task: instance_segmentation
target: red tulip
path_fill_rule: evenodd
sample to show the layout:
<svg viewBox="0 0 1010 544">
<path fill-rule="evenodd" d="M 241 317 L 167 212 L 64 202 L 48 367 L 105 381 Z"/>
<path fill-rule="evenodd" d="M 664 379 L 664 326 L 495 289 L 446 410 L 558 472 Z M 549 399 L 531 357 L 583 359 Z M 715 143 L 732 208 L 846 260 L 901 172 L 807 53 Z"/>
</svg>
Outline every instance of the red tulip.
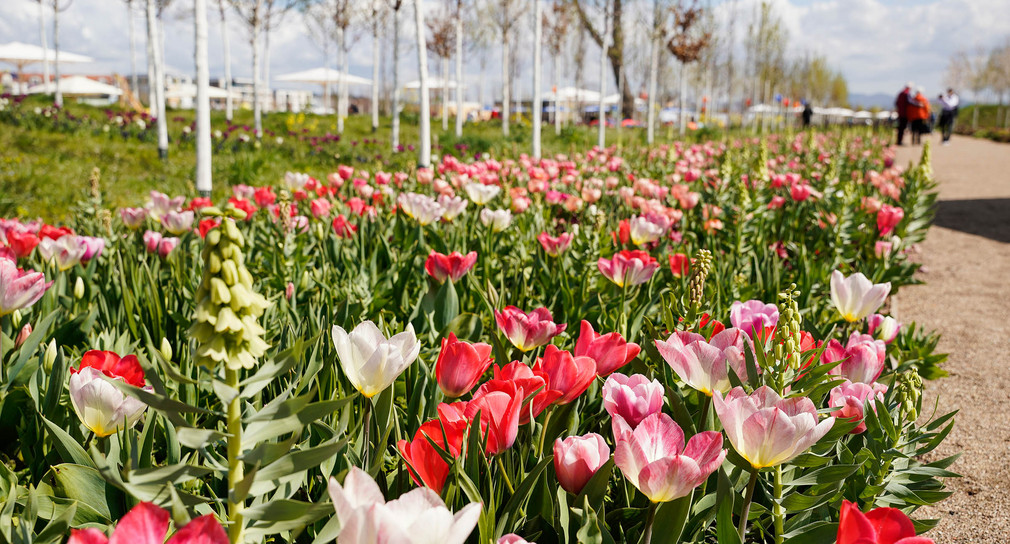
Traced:
<svg viewBox="0 0 1010 544">
<path fill-rule="evenodd" d="M 328 217 L 333 204 L 328 200 L 324 198 L 319 198 L 311 201 L 310 204 L 310 211 L 314 217 L 319 218 Z"/>
<path fill-rule="evenodd" d="M 333 219 L 332 226 L 338 238 L 350 238 L 357 232 L 358 227 L 348 222 L 346 218 L 342 213 Z"/>
<path fill-rule="evenodd" d="M 538 359 L 534 369 L 543 371 L 548 377 L 548 383 L 551 389 L 562 392 L 562 396 L 554 402 L 561 405 L 570 403 L 583 393 L 596 377 L 596 363 L 591 358 L 583 356 L 576 357 L 566 351 L 562 351 L 554 345 L 548 345 L 542 358 Z"/>
<path fill-rule="evenodd" d="M 545 232 L 541 232 L 537 237 L 538 242 L 540 243 L 546 253 L 551 256 L 556 257 L 568 250 L 573 240 L 573 235 L 570 233 L 563 233 L 557 236 L 551 236 Z"/>
<path fill-rule="evenodd" d="M 254 200 L 259 207 L 265 207 L 276 202 L 276 195 L 273 191 L 273 187 L 268 186 L 266 187 L 259 187 L 254 190 Z"/>
<path fill-rule="evenodd" d="M 458 252 L 454 251 L 447 255 L 431 251 L 425 263 L 425 271 L 440 283 L 444 282 L 446 279 L 450 279 L 455 283 L 473 267 L 477 259 L 477 254 L 474 250 L 464 256 Z"/>
<path fill-rule="evenodd" d="M 257 206 L 248 200 L 232 197 L 227 201 L 237 209 L 239 209 L 246 213 L 248 221 L 257 210 Z"/>
<path fill-rule="evenodd" d="M 70 235 L 74 234 L 73 228 L 65 227 L 57 227 L 47 224 L 43 224 L 40 228 L 38 235 L 40 239 L 48 238 L 56 240 L 66 235 Z"/>
<path fill-rule="evenodd" d="M 220 225 L 220 220 L 212 218 L 207 218 L 201 220 L 198 224 L 198 228 L 201 238 L 205 238 L 208 232 L 213 229 Z"/>
<path fill-rule="evenodd" d="M 106 544 L 110 542 L 128 542 L 132 544 L 162 544 L 169 525 L 169 512 L 149 502 L 141 502 L 136 505 L 119 521 L 110 540 L 103 532 L 93 528 L 81 529 L 72 529 L 68 544 Z M 173 535 L 166 544 L 229 544 L 228 536 L 220 524 L 211 513 L 192 520 Z"/>
<path fill-rule="evenodd" d="M 39 244 L 40 240 L 38 236 L 31 232 L 26 230 L 19 230 L 11 229 L 6 235 L 8 244 L 18 258 L 23 258 L 28 256 L 32 251 Z"/>
<path fill-rule="evenodd" d="M 210 198 L 206 197 L 197 197 L 192 199 L 188 206 L 183 209 L 188 210 L 200 210 L 204 208 L 213 206 L 213 203 Z"/>
<path fill-rule="evenodd" d="M 593 359 L 596 364 L 596 373 L 600 376 L 606 376 L 631 362 L 641 352 L 638 344 L 627 342 L 619 333 L 615 332 L 604 334 L 597 334 L 590 323 L 584 320 L 581 323 L 580 335 L 574 349 L 575 357 L 584 356 Z"/>
<path fill-rule="evenodd" d="M 893 232 L 897 225 L 901 222 L 904 217 L 904 212 L 902 208 L 884 204 L 877 213 L 877 225 L 880 236 L 885 236 Z"/>
<path fill-rule="evenodd" d="M 843 499 L 840 514 L 840 518 L 837 536 L 837 544 L 935 544 L 932 539 L 916 536 L 914 525 L 907 515 L 900 510 L 893 508 L 883 507 L 874 509 L 867 513 L 862 513 L 856 504 Z"/>
<path fill-rule="evenodd" d="M 798 183 L 793 185 L 790 189 L 790 195 L 794 201 L 803 201 L 810 197 L 812 191 L 810 186 L 803 183 Z"/>
<path fill-rule="evenodd" d="M 408 470 L 415 483 L 426 486 L 441 494 L 450 466 L 432 444 L 433 443 L 454 457 L 458 457 L 462 450 L 463 437 L 466 429 L 466 421 L 461 419 L 453 421 L 434 419 L 421 425 L 412 441 L 400 440 L 396 446 L 407 463 Z"/>
<path fill-rule="evenodd" d="M 118 354 L 111 351 L 88 350 L 83 356 L 78 368 L 71 367 L 70 372 L 74 374 L 88 367 L 94 368 L 111 378 L 121 377 L 125 382 L 138 387 L 145 387 L 144 371 L 135 355 L 130 355 L 121 358 Z"/>
<path fill-rule="evenodd" d="M 454 398 L 460 397 L 470 391 L 474 387 L 491 364 L 491 346 L 485 343 L 478 343 L 472 344 L 458 340 L 454 333 L 450 333 L 449 337 L 442 340 L 440 352 L 436 364 L 436 378 L 440 388 L 447 397 Z"/>
<path fill-rule="evenodd" d="M 615 245 L 623 246 L 628 244 L 630 237 L 630 220 L 622 220 L 619 224 L 618 230 L 611 233 L 612 238 Z"/>
<path fill-rule="evenodd" d="M 480 413 L 480 425 L 482 437 L 486 443 L 485 454 L 493 456 L 510 448 L 516 439 L 524 397 L 523 388 L 513 386 L 511 391 L 490 391 L 476 397 L 465 405 L 464 415 L 470 423 Z"/>
<path fill-rule="evenodd" d="M 554 456 L 553 461 L 557 478 L 561 487 L 570 493 L 578 495 L 593 476 L 610 458 L 611 452 L 603 437 L 595 433 L 590 433 L 583 436 L 573 436 L 563 439 L 556 439 L 553 450 Z"/>
<path fill-rule="evenodd" d="M 691 259 L 686 255 L 682 253 L 676 253 L 669 256 L 669 264 L 672 272 L 675 277 L 682 277 L 688 274 L 690 270 L 690 265 Z"/>
<path fill-rule="evenodd" d="M 559 391 L 551 389 L 548 382 L 549 378 L 542 370 L 535 370 L 518 361 L 514 361 L 501 368 L 495 365 L 493 379 L 489 380 L 480 386 L 474 396 L 476 397 L 491 391 L 510 391 L 515 387 L 521 388 L 528 394 L 539 391 L 525 408 L 521 411 L 520 424 L 527 424 L 532 418 L 536 418 L 546 407 L 551 405 L 563 394 Z"/>
<path fill-rule="evenodd" d="M 539 308 L 527 313 L 514 306 L 508 306 L 500 311 L 495 311 L 495 317 L 497 325 L 515 347 L 525 352 L 546 344 L 553 338 L 565 330 L 567 324 L 556 324 L 549 310 L 545 308 Z"/>
</svg>

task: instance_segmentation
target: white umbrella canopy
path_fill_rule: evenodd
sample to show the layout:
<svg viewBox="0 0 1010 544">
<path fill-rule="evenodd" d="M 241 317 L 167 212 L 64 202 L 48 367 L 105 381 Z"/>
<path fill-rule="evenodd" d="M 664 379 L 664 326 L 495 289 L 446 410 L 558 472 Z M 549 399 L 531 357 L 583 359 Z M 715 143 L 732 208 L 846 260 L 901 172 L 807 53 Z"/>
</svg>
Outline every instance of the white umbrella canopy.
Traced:
<svg viewBox="0 0 1010 544">
<path fill-rule="evenodd" d="M 122 90 L 114 86 L 96 81 L 83 76 L 73 76 L 60 79 L 60 89 L 63 95 L 78 96 L 119 96 L 123 94 Z M 51 93 L 55 92 L 55 82 L 50 82 L 30 87 L 27 94 L 47 93 Z"/>
<path fill-rule="evenodd" d="M 19 69 L 24 66 L 32 63 L 45 61 L 44 51 L 42 47 L 21 42 L 12 42 L 5 44 L 0 44 L 0 61 L 17 65 Z M 60 62 L 75 63 L 89 63 L 95 61 L 90 57 L 60 50 Z M 50 62 L 55 59 L 55 51 L 49 51 L 47 56 Z"/>
<path fill-rule="evenodd" d="M 197 93 L 196 84 L 183 84 L 174 87 L 167 90 L 165 95 L 166 99 L 176 99 L 195 98 Z M 228 97 L 228 91 L 219 87 L 209 86 L 208 91 L 209 98 L 216 99 L 222 99 Z M 232 91 L 232 98 L 241 98 L 241 93 L 236 91 Z"/>
<path fill-rule="evenodd" d="M 551 91 L 543 93 L 543 100 L 547 102 L 561 101 L 599 102 L 599 92 L 586 89 L 581 89 L 574 87 L 563 87 L 556 90 L 558 92 Z"/>
<path fill-rule="evenodd" d="M 304 83 L 312 83 L 324 85 L 345 82 L 349 85 L 369 85 L 373 82 L 369 79 L 352 75 L 328 68 L 318 68 L 309 70 L 282 75 L 273 79 L 278 81 Z"/>
<path fill-rule="evenodd" d="M 427 82 L 429 90 L 438 89 L 455 89 L 457 86 L 457 82 L 436 77 L 434 78 L 429 78 Z M 406 83 L 403 87 L 405 89 L 412 90 L 416 90 L 420 88 L 420 80 L 415 80 Z"/>
</svg>

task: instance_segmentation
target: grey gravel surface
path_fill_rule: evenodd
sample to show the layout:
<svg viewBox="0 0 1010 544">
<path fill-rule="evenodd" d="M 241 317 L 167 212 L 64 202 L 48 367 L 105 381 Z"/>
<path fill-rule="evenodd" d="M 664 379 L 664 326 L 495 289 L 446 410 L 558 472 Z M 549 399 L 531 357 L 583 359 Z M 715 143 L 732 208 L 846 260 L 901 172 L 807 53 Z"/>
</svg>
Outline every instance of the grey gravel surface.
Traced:
<svg viewBox="0 0 1010 544">
<path fill-rule="evenodd" d="M 923 410 L 938 400 L 940 414 L 959 409 L 954 430 L 931 458 L 936 459 L 960 452 L 963 456 L 950 468 L 964 477 L 947 481 L 953 495 L 937 505 L 916 511 L 915 518 L 940 518 L 938 527 L 926 534 L 940 544 L 968 543 L 979 544 L 1006 542 L 1010 535 L 1010 308 L 1010 145 L 956 136 L 948 147 L 933 141 L 933 166 L 940 193 L 937 218 L 915 258 L 924 265 L 918 277 L 927 283 L 905 288 L 896 296 L 899 322 L 914 322 L 943 334 L 938 349 L 951 355 L 944 367 L 951 376 L 927 383 Z M 921 147 L 897 147 L 897 163 L 903 166 L 918 159 Z"/>
</svg>

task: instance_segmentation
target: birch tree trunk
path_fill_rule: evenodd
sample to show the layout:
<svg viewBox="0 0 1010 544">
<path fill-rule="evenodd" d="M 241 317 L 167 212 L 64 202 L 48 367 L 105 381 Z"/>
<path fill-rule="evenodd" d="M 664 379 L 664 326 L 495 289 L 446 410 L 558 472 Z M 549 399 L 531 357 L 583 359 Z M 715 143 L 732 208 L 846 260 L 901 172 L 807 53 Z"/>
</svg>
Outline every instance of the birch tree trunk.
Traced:
<svg viewBox="0 0 1010 544">
<path fill-rule="evenodd" d="M 63 107 L 63 98 L 61 90 L 59 54 L 59 0 L 54 0 L 54 18 L 53 23 L 54 27 L 53 31 L 54 39 L 54 65 L 55 87 L 55 106 Z"/>
<path fill-rule="evenodd" d="M 341 27 L 336 28 L 337 36 L 336 40 L 337 44 L 338 79 L 337 120 L 337 133 L 342 134 L 344 130 L 345 102 L 344 104 L 345 97 L 344 92 L 347 68 L 346 63 L 346 55 L 343 44 L 345 29 Z"/>
<path fill-rule="evenodd" d="M 329 111 L 332 100 L 329 81 L 330 75 L 330 66 L 329 43 L 328 37 L 324 34 L 323 41 L 324 68 L 326 77 L 323 87 L 323 94 L 324 114 Z"/>
<path fill-rule="evenodd" d="M 40 39 L 43 52 L 43 85 L 47 87 L 50 81 L 49 56 L 48 40 L 46 36 L 45 27 L 45 8 L 43 0 L 39 0 L 39 23 Z M 23 85 L 21 94 L 25 94 L 27 87 L 27 83 L 22 82 Z"/>
<path fill-rule="evenodd" d="M 270 30 L 269 18 L 270 14 L 268 8 L 267 15 L 267 24 L 264 29 L 263 61 L 263 68 L 261 81 L 264 84 L 267 95 L 267 102 L 270 106 L 270 111 L 274 111 L 276 108 L 270 82 L 270 71 L 271 57 L 270 38 L 271 34 Z"/>
<path fill-rule="evenodd" d="M 262 109 L 260 97 L 261 57 L 261 39 L 260 39 L 262 23 L 260 18 L 262 5 L 262 0 L 258 0 L 255 9 L 254 20 L 252 26 L 252 32 L 251 43 L 253 56 L 252 60 L 253 66 L 253 93 L 254 127 L 255 137 L 257 141 L 261 140 L 262 134 Z"/>
<path fill-rule="evenodd" d="M 418 151 L 418 164 L 421 168 L 430 166 L 431 145 L 430 108 L 430 102 L 428 82 L 427 54 L 424 18 L 422 7 L 422 0 L 415 0 L 417 47 L 419 67 L 420 119 L 420 143 Z"/>
<path fill-rule="evenodd" d="M 155 21 L 156 29 L 155 52 L 156 98 L 158 106 L 158 127 L 159 156 L 163 159 L 167 159 L 168 153 L 168 137 L 167 122 L 165 89 L 166 85 L 165 62 L 165 58 L 164 53 L 165 49 L 163 28 L 160 13 Z"/>
<path fill-rule="evenodd" d="M 342 52 L 343 71 L 341 75 L 340 90 L 342 104 L 342 108 L 340 112 L 341 124 L 341 131 L 348 115 L 349 109 L 349 86 L 347 80 L 349 76 L 349 50 L 347 44 L 347 29 L 344 28 L 341 37 L 341 42 L 339 46 Z"/>
<path fill-rule="evenodd" d="M 127 0 L 128 21 L 129 31 L 130 56 L 131 70 L 131 92 L 135 94 L 139 91 L 136 57 L 136 36 L 133 11 L 133 0 Z"/>
<path fill-rule="evenodd" d="M 503 50 L 502 77 L 503 75 L 502 102 L 501 114 L 503 135 L 507 137 L 510 133 L 509 128 L 511 72 L 510 67 L 510 50 L 507 33 L 503 32 L 503 40 L 502 44 Z"/>
<path fill-rule="evenodd" d="M 441 94 L 441 111 L 442 131 L 444 132 L 448 130 L 448 112 L 447 108 L 449 100 L 448 71 L 449 73 L 449 57 L 441 58 L 441 66 L 440 70 L 442 78 L 442 82 L 443 86 Z"/>
<path fill-rule="evenodd" d="M 456 86 L 455 93 L 456 105 L 455 136 L 458 138 L 462 136 L 462 132 L 465 116 L 463 109 L 464 105 L 463 66 L 463 25 L 462 0 L 457 0 L 457 7 L 455 57 L 455 72 Z"/>
<path fill-rule="evenodd" d="M 157 116 L 156 72 L 155 67 L 156 63 L 155 48 L 156 35 L 152 20 L 154 16 L 154 1 L 148 0 L 145 5 L 145 19 L 147 26 L 146 53 L 147 57 L 148 107 L 149 115 Z"/>
<path fill-rule="evenodd" d="M 227 21 L 224 3 L 225 0 L 219 0 L 219 7 L 221 22 L 221 32 L 224 61 L 225 79 L 226 101 L 226 120 L 230 123 L 233 117 L 234 104 L 232 94 L 232 83 L 230 49 L 230 42 L 227 30 Z"/>
<path fill-rule="evenodd" d="M 647 125 L 647 143 L 650 144 L 654 143 L 655 135 L 656 111 L 656 99 L 659 64 L 659 49 L 661 46 L 659 32 L 659 20 L 661 16 L 659 0 L 654 0 L 654 21 L 653 34 L 651 42 L 649 80 L 648 86 Z"/>
<path fill-rule="evenodd" d="M 168 141 L 167 136 L 167 128 L 163 106 L 163 90 L 164 82 L 161 63 L 161 58 L 159 54 L 160 45 L 155 0 L 147 0 L 146 13 L 148 32 L 149 75 L 154 76 L 149 80 L 150 94 L 150 112 L 157 118 L 158 150 L 159 157 L 163 159 L 167 158 Z"/>
<path fill-rule="evenodd" d="M 606 139 L 606 118 L 604 101 L 606 92 L 606 78 L 607 50 L 609 46 L 610 34 L 609 24 L 610 22 L 608 14 L 609 2 L 604 4 L 603 15 L 603 26 L 605 30 L 601 46 L 599 80 L 598 121 L 598 145 L 601 149 L 605 147 Z"/>
<path fill-rule="evenodd" d="M 680 68 L 680 85 L 678 102 L 679 112 L 679 125 L 678 130 L 680 135 L 683 136 L 686 130 L 686 113 L 684 109 L 685 104 L 686 86 L 686 75 L 687 65 L 681 61 Z"/>
<path fill-rule="evenodd" d="M 195 63 L 197 76 L 196 115 L 196 147 L 197 151 L 196 180 L 196 188 L 203 196 L 210 196 L 212 187 L 210 102 L 209 95 L 208 34 L 207 9 L 206 0 L 194 0 L 195 22 Z"/>
<path fill-rule="evenodd" d="M 541 79 L 542 29 L 542 7 L 541 0 L 532 0 L 534 5 L 533 11 L 534 21 L 533 93 L 532 114 L 532 154 L 535 159 L 541 158 L 541 125 L 542 117 Z"/>
<path fill-rule="evenodd" d="M 561 65 L 559 56 L 555 56 L 553 60 L 553 81 L 554 97 L 553 106 L 554 108 L 553 121 L 555 129 L 555 134 L 559 136 L 561 133 L 561 122 L 558 95 L 560 83 L 560 69 Z"/>
<path fill-rule="evenodd" d="M 400 34 L 399 30 L 400 22 L 399 9 L 394 7 L 393 12 L 393 35 L 392 56 L 393 60 L 392 73 L 392 112 L 391 143 L 392 153 L 399 152 L 400 112 L 399 66 L 399 40 Z"/>
<path fill-rule="evenodd" d="M 372 58 L 372 75 L 371 98 L 371 112 L 372 134 L 376 133 L 379 126 L 379 107 L 380 51 L 379 28 L 379 18 L 377 4 L 373 1 L 373 14 L 372 23 L 373 27 Z"/>
</svg>

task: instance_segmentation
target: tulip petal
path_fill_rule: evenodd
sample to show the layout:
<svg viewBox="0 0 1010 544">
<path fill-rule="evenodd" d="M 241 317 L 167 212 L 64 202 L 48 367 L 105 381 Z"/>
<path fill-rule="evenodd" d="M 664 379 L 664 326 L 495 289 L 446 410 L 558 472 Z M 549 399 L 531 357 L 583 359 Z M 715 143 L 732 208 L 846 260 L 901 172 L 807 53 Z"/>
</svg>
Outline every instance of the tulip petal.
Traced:
<svg viewBox="0 0 1010 544">
<path fill-rule="evenodd" d="M 109 544 L 163 544 L 169 523 L 169 512 L 149 502 L 140 502 L 125 515 L 119 521 L 113 534 L 109 540 Z"/>
</svg>

